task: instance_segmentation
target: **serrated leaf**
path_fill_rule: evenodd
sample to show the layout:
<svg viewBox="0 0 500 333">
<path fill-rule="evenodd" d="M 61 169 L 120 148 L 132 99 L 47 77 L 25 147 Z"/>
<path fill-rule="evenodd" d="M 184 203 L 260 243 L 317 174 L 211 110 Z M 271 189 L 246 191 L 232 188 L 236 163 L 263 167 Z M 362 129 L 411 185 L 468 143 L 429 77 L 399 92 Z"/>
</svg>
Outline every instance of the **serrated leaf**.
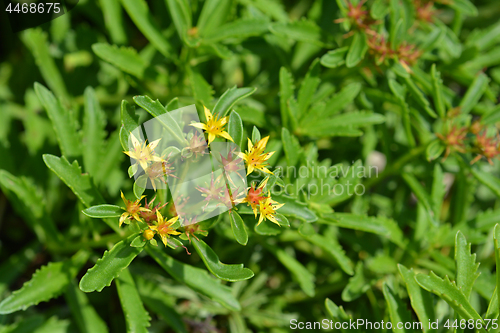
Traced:
<svg viewBox="0 0 500 333">
<path fill-rule="evenodd" d="M 290 113 L 288 109 L 288 101 L 293 98 L 294 92 L 294 86 L 292 74 L 284 67 L 281 67 L 279 72 L 280 90 L 280 109 L 283 127 L 284 126 L 286 127 L 291 125 L 290 122 L 291 120 L 289 115 Z"/>
<path fill-rule="evenodd" d="M 403 239 L 403 233 L 395 221 L 381 216 L 377 217 L 359 215 L 348 213 L 332 213 L 330 214 L 323 214 L 320 222 L 324 222 L 345 228 L 364 231 L 387 237 L 390 240 L 401 247 L 405 247 Z"/>
<path fill-rule="evenodd" d="M 238 243 L 242 245 L 246 245 L 248 241 L 248 236 L 244 222 L 240 216 L 236 211 L 231 210 L 229 213 L 229 216 L 232 230 L 235 237 Z"/>
<path fill-rule="evenodd" d="M 392 288 L 385 282 L 383 285 L 383 292 L 388 308 L 391 321 L 393 325 L 393 332 L 413 332 L 405 328 L 404 325 L 401 329 L 398 325 L 398 323 L 403 323 L 412 322 L 412 318 L 411 314 L 406 307 L 406 303 L 405 305 L 400 298 Z M 421 326 L 425 326 L 426 322 Z"/>
<path fill-rule="evenodd" d="M 106 43 L 97 43 L 92 45 L 92 49 L 97 56 L 109 63 L 115 66 L 124 72 L 135 76 L 141 80 L 148 65 L 137 53 L 137 51 L 131 47 L 119 47 L 115 45 L 110 45 Z"/>
<path fill-rule="evenodd" d="M 34 89 L 40 101 L 47 113 L 50 119 L 56 135 L 62 154 L 71 159 L 78 157 L 81 153 L 81 144 L 78 136 L 75 122 L 68 112 L 49 90 L 39 83 L 35 82 Z"/>
<path fill-rule="evenodd" d="M 225 307 L 233 311 L 240 311 L 241 307 L 237 299 L 231 294 L 231 288 L 220 284 L 220 281 L 215 279 L 208 275 L 206 271 L 180 262 L 170 257 L 164 253 L 164 250 L 157 247 L 146 246 L 146 249 L 149 255 L 168 273 L 177 281 L 185 284 L 192 289 L 200 293 L 205 295 L 211 299 L 218 302 Z"/>
<path fill-rule="evenodd" d="M 228 132 L 231 137 L 236 145 L 242 150 L 244 150 L 244 146 L 243 133 L 244 132 L 243 123 L 240 116 L 236 111 L 232 111 L 230 114 L 228 124 Z"/>
<path fill-rule="evenodd" d="M 217 255 L 203 240 L 192 239 L 192 243 L 195 249 L 198 253 L 208 269 L 213 274 L 217 277 L 223 280 L 232 282 L 246 280 L 251 278 L 255 275 L 250 269 L 244 268 L 244 264 L 234 264 L 230 265 L 222 263 L 219 259 Z"/>
<path fill-rule="evenodd" d="M 348 51 L 346 59 L 346 67 L 350 68 L 354 67 L 362 61 L 363 59 L 367 50 L 368 50 L 367 38 L 365 34 L 361 32 L 355 32 L 353 39 Z"/>
<path fill-rule="evenodd" d="M 87 208 L 82 211 L 84 214 L 90 217 L 97 218 L 110 218 L 117 217 L 121 216 L 124 212 L 123 208 L 119 206 L 106 204 L 102 204 L 104 205 L 98 205 Z"/>
<path fill-rule="evenodd" d="M 479 267 L 479 263 L 476 263 L 476 254 L 471 254 L 471 244 L 467 242 L 465 237 L 459 230 L 456 235 L 455 244 L 455 254 L 456 276 L 456 285 L 462 292 L 467 299 L 469 298 L 475 281 L 480 273 L 477 271 Z"/>
<path fill-rule="evenodd" d="M 126 322 L 127 332 L 132 333 L 149 332 L 146 328 L 150 326 L 150 321 L 151 319 L 143 304 L 138 292 L 131 274 L 128 269 L 124 269 L 120 274 L 116 281 L 117 288 L 120 301 L 125 316 Z"/>
<path fill-rule="evenodd" d="M 212 109 L 212 114 L 220 116 L 218 117 L 223 117 L 227 115 L 231 110 L 230 110 L 234 105 L 238 101 L 249 96 L 255 92 L 257 88 L 238 88 L 235 86 L 225 91 L 219 99 L 216 104 L 213 110 Z"/>
<path fill-rule="evenodd" d="M 345 59 L 349 48 L 347 47 L 343 47 L 338 49 L 329 51 L 329 52 L 322 56 L 320 62 L 324 67 L 331 68 L 336 68 L 345 64 Z"/>
<path fill-rule="evenodd" d="M 415 279 L 415 275 L 413 269 L 408 270 L 404 265 L 398 264 L 398 268 L 401 275 L 406 285 L 412 308 L 413 308 L 419 319 L 422 324 L 423 330 L 424 332 L 433 331 L 425 324 L 430 322 L 434 322 L 436 315 L 433 301 L 431 295 L 426 291 L 421 288 L 417 283 Z"/>
<path fill-rule="evenodd" d="M 313 99 L 315 93 L 321 81 L 319 77 L 319 72 L 320 68 L 319 63 L 319 59 L 315 59 L 312 63 L 305 77 L 300 86 L 297 99 L 298 105 L 298 113 L 297 115 L 299 119 L 304 115 L 307 109 L 311 103 Z"/>
<path fill-rule="evenodd" d="M 88 258 L 88 253 L 82 250 L 75 254 L 72 258 L 59 262 L 52 262 L 36 271 L 30 280 L 24 284 L 22 288 L 14 292 L 0 303 L 0 314 L 8 314 L 20 310 L 24 310 L 33 305 L 37 305 L 38 303 L 47 301 L 62 294 Z"/>
<path fill-rule="evenodd" d="M 331 238 L 327 238 L 318 234 L 313 234 L 305 238 L 313 244 L 319 247 L 332 256 L 339 265 L 342 270 L 346 273 L 350 275 L 354 275 L 353 264 L 351 259 L 347 256 L 342 248 L 336 239 Z M 309 224 L 303 224 L 306 225 L 311 225 Z"/>
<path fill-rule="evenodd" d="M 304 293 L 310 297 L 313 297 L 315 294 L 315 279 L 314 275 L 307 270 L 301 263 L 291 256 L 284 250 L 275 246 L 267 245 L 265 246 L 270 252 L 274 254 L 279 261 L 290 271 L 299 284 Z"/>
<path fill-rule="evenodd" d="M 342 291 L 341 296 L 342 300 L 346 302 L 350 302 L 357 299 L 365 293 L 371 287 L 371 283 L 367 279 L 365 276 L 362 262 L 359 260 L 355 268 L 355 272 L 354 276 L 350 277 L 348 283 Z"/>
<path fill-rule="evenodd" d="M 128 267 L 133 260 L 144 248 L 132 247 L 129 245 L 137 235 L 134 234 L 123 240 L 115 244 L 111 250 L 105 251 L 103 255 L 92 268 L 90 268 L 80 281 L 79 286 L 81 290 L 85 292 L 102 291 L 106 286 L 110 286 L 113 279 L 119 276 L 122 271 Z"/>
<path fill-rule="evenodd" d="M 431 271 L 429 275 L 421 274 L 416 274 L 415 279 L 422 288 L 437 295 L 445 301 L 461 316 L 466 320 L 471 319 L 475 321 L 478 320 L 483 323 L 483 327 L 486 327 L 481 317 L 470 304 L 468 300 L 454 282 L 451 282 L 448 276 L 443 279 L 439 277 Z M 487 331 L 481 328 L 480 332 L 485 332 Z"/>
<path fill-rule="evenodd" d="M 287 37 L 295 41 L 299 41 L 312 43 L 321 46 L 325 45 L 321 40 L 321 28 L 319 27 L 313 22 L 304 18 L 301 20 L 295 21 L 288 23 L 274 23 L 270 25 L 270 31 L 275 34 L 279 37 Z"/>
</svg>

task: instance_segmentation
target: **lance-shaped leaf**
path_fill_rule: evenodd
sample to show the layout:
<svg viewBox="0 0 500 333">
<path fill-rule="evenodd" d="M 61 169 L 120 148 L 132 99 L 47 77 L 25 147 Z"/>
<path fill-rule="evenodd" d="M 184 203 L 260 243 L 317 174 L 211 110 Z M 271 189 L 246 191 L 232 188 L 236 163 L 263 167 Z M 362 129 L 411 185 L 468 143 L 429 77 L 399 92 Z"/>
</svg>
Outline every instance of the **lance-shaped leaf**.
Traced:
<svg viewBox="0 0 500 333">
<path fill-rule="evenodd" d="M 269 23 L 265 20 L 259 19 L 239 19 L 232 22 L 223 25 L 214 30 L 204 38 L 204 42 L 212 43 L 226 40 L 232 38 L 242 39 L 247 38 L 253 36 L 259 36 L 267 32 Z"/>
<path fill-rule="evenodd" d="M 190 4 L 187 0 L 165 0 L 167 5 L 173 22 L 175 26 L 181 40 L 186 41 L 188 37 L 187 34 L 192 25 L 192 16 Z"/>
<path fill-rule="evenodd" d="M 411 330 L 404 328 L 406 327 L 399 328 L 398 323 L 402 322 L 403 323 L 412 322 L 412 317 L 406 306 L 395 292 L 387 283 L 383 283 L 383 291 L 384 297 L 388 306 L 391 321 L 393 325 L 393 332 L 412 332 Z"/>
<path fill-rule="evenodd" d="M 290 113 L 288 109 L 288 101 L 293 97 L 294 93 L 294 87 L 292 74 L 284 67 L 281 67 L 279 75 L 280 87 L 280 109 L 282 121 L 283 126 L 287 127 L 290 126 L 290 122 L 289 115 Z"/>
<path fill-rule="evenodd" d="M 171 54 L 171 46 L 159 30 L 154 21 L 150 13 L 150 11 L 145 1 L 135 0 L 120 0 L 123 6 L 137 27 L 158 51 L 168 58 Z"/>
<path fill-rule="evenodd" d="M 90 217 L 97 218 L 108 218 L 117 217 L 121 216 L 124 212 L 123 208 L 115 205 L 103 204 L 104 205 L 99 205 L 90 207 L 82 211 L 84 214 Z"/>
<path fill-rule="evenodd" d="M 469 113 L 472 109 L 479 101 L 482 96 L 488 87 L 489 79 L 484 73 L 479 73 L 475 78 L 471 85 L 470 85 L 459 106 L 462 113 Z"/>
<path fill-rule="evenodd" d="M 230 210 L 229 212 L 229 216 L 232 230 L 234 235 L 237 242 L 243 245 L 246 245 L 248 241 L 248 236 L 244 222 L 241 217 L 236 211 Z"/>
<path fill-rule="evenodd" d="M 72 159 L 78 157 L 81 153 L 81 147 L 80 142 L 76 128 L 75 120 L 50 91 L 45 86 L 35 82 L 34 89 L 40 101 L 47 113 L 52 123 L 62 154 Z"/>
<path fill-rule="evenodd" d="M 355 32 L 353 39 L 346 57 L 346 65 L 349 69 L 355 66 L 364 58 L 365 54 L 368 49 L 367 38 L 365 34 L 361 32 Z"/>
<path fill-rule="evenodd" d="M 324 66 L 328 68 L 336 68 L 344 64 L 345 64 L 345 58 L 348 51 L 348 47 L 343 47 L 338 49 L 330 51 L 321 57 L 320 63 Z"/>
<path fill-rule="evenodd" d="M 312 63 L 305 77 L 300 86 L 297 99 L 298 105 L 298 118 L 300 119 L 313 100 L 314 94 L 321 81 L 319 77 L 320 66 L 319 65 L 319 59 L 315 59 Z"/>
<path fill-rule="evenodd" d="M 230 13 L 232 6 L 232 0 L 208 0 L 204 2 L 199 18 L 198 17 L 197 26 L 200 35 L 203 36 L 209 34 L 213 30 L 222 24 L 226 21 Z"/>
<path fill-rule="evenodd" d="M 425 189 L 415 177 L 411 174 L 407 173 L 403 173 L 402 175 L 404 179 L 420 202 L 425 208 L 427 213 L 429 214 L 429 217 L 434 224 L 437 225 L 437 222 L 435 217 L 433 208 L 432 204 L 432 200 L 430 196 Z"/>
<path fill-rule="evenodd" d="M 483 323 L 483 328 L 485 325 L 481 317 L 472 306 L 462 292 L 457 286 L 454 281 L 452 283 L 447 275 L 444 280 L 431 271 L 429 275 L 423 274 L 416 274 L 415 279 L 420 286 L 426 290 L 431 292 L 437 295 L 449 304 L 460 316 L 466 320 L 472 319 L 475 321 L 479 321 Z M 486 332 L 486 329 L 481 329 L 480 332 Z"/>
<path fill-rule="evenodd" d="M 78 327 L 82 333 L 105 333 L 109 331 L 106 324 L 98 314 L 89 301 L 86 294 L 79 289 L 74 280 L 68 285 L 65 295 L 66 300 L 69 306 Z"/>
<path fill-rule="evenodd" d="M 280 203 L 286 204 L 277 210 L 280 214 L 297 218 L 306 222 L 315 222 L 318 218 L 314 212 L 308 208 L 307 209 L 307 204 L 297 201 L 297 200 L 285 195 L 273 195 L 273 200 L 274 200 Z M 248 214 L 254 214 L 250 209 Z"/>
<path fill-rule="evenodd" d="M 434 322 L 436 316 L 432 298 L 430 293 L 420 288 L 415 279 L 415 273 L 412 269 L 408 270 L 404 265 L 398 264 L 398 268 L 403 279 L 406 285 L 412 308 L 413 308 L 423 326 L 424 332 L 430 332 L 434 330 L 430 329 L 426 323 L 430 322 Z"/>
<path fill-rule="evenodd" d="M 149 332 L 146 328 L 150 326 L 150 321 L 151 319 L 142 302 L 131 274 L 128 269 L 124 269 L 116 281 L 117 288 L 120 301 L 125 316 L 127 331 L 129 333 L 139 333 L 143 332 L 145 333 Z"/>
<path fill-rule="evenodd" d="M 109 286 L 114 279 L 119 276 L 122 271 L 129 266 L 129 265 L 133 260 L 143 249 L 142 247 L 133 247 L 129 245 L 137 235 L 132 235 L 127 238 L 115 244 L 111 250 L 105 251 L 102 258 L 98 259 L 94 267 L 90 268 L 80 281 L 79 288 L 85 292 L 101 291 L 104 287 Z"/>
<path fill-rule="evenodd" d="M 441 210 L 445 194 L 445 190 L 444 177 L 442 169 L 440 165 L 436 163 L 433 174 L 433 181 L 431 193 L 431 203 L 435 218 L 438 222 L 441 214 Z"/>
<path fill-rule="evenodd" d="M 427 112 L 427 114 L 434 118 L 438 118 L 435 112 L 431 109 L 430 104 L 430 103 L 423 93 L 417 86 L 410 77 L 406 77 L 405 80 L 406 86 L 414 98 L 417 103 Z"/>
<path fill-rule="evenodd" d="M 237 144 L 242 150 L 244 145 L 243 134 L 244 130 L 242 121 L 240 115 L 235 111 L 234 111 L 230 113 L 228 124 L 228 132 L 235 144 Z"/>
<path fill-rule="evenodd" d="M 127 36 L 125 30 L 125 25 L 123 24 L 123 20 L 122 9 L 120 4 L 120 0 L 100 0 L 99 3 L 103 12 L 104 20 L 107 30 L 109 33 L 112 41 L 116 44 L 125 44 L 127 41 Z"/>
<path fill-rule="evenodd" d="M 352 214 L 350 213 L 333 213 L 322 215 L 320 222 L 331 224 L 341 227 L 350 229 L 359 230 L 376 234 L 387 237 L 390 240 L 401 247 L 405 247 L 403 240 L 403 233 L 395 221 L 384 217 L 376 217 Z"/>
<path fill-rule="evenodd" d="M 219 117 L 223 117 L 227 115 L 230 111 L 231 107 L 237 102 L 242 99 L 249 96 L 255 92 L 257 88 L 238 88 L 235 86 L 226 91 L 219 99 L 216 104 L 212 112 L 213 115 L 218 115 Z"/>
<path fill-rule="evenodd" d="M 234 264 L 230 265 L 222 263 L 219 259 L 217 255 L 204 241 L 193 238 L 192 241 L 193 246 L 200 256 L 205 265 L 209 270 L 213 274 L 217 277 L 223 280 L 232 282 L 244 280 L 248 279 L 254 276 L 254 274 L 249 268 L 244 268 L 244 264 Z"/>
<path fill-rule="evenodd" d="M 231 288 L 220 284 L 220 281 L 209 276 L 206 271 L 189 265 L 187 265 L 174 259 L 165 254 L 164 250 L 158 247 L 146 246 L 146 249 L 149 255 L 166 271 L 176 280 L 185 284 L 192 289 L 202 294 L 219 303 L 230 310 L 235 311 L 241 311 L 241 306 L 231 292 Z"/>
<path fill-rule="evenodd" d="M 444 118 L 446 110 L 445 109 L 445 105 L 444 101 L 443 92 L 442 80 L 439 72 L 437 72 L 435 63 L 431 68 L 431 74 L 432 94 L 434 102 L 434 106 L 440 118 Z"/>
<path fill-rule="evenodd" d="M 38 303 L 47 301 L 62 294 L 88 258 L 88 253 L 82 250 L 78 252 L 71 258 L 67 260 L 59 262 L 52 262 L 36 271 L 30 280 L 24 284 L 22 288 L 14 292 L 0 303 L 0 314 L 8 314 L 20 310 L 24 310 L 33 305 L 37 305 Z"/>
<path fill-rule="evenodd" d="M 475 167 L 470 167 L 470 170 L 474 177 L 480 182 L 487 187 L 498 197 L 500 197 L 500 181 L 497 177 L 490 173 L 482 171 Z"/>
<path fill-rule="evenodd" d="M 460 288 L 465 297 L 468 299 L 472 290 L 473 285 L 480 273 L 477 271 L 480 263 L 476 263 L 476 254 L 471 254 L 471 244 L 467 242 L 465 237 L 459 230 L 456 235 L 455 246 L 455 254 L 456 276 L 457 287 Z"/>
<path fill-rule="evenodd" d="M 301 20 L 295 21 L 288 23 L 275 23 L 270 26 L 270 31 L 275 34 L 279 37 L 287 37 L 295 41 L 301 41 L 315 44 L 321 46 L 325 44 L 321 41 L 321 28 L 317 26 L 314 22 L 304 18 Z"/>
<path fill-rule="evenodd" d="M 275 246 L 270 245 L 266 244 L 266 248 L 275 255 L 278 260 L 290 271 L 295 279 L 299 284 L 304 293 L 310 297 L 313 297 L 315 294 L 315 279 L 314 275 L 307 270 L 301 263 L 291 256 L 284 250 Z"/>
<path fill-rule="evenodd" d="M 140 126 L 139 121 L 139 117 L 135 111 L 135 106 L 131 104 L 124 99 L 121 104 L 121 120 L 120 137 L 120 141 L 122 146 L 125 151 L 129 151 L 129 136 L 134 130 Z"/>
<path fill-rule="evenodd" d="M 99 170 L 102 166 L 102 162 L 105 145 L 104 141 L 107 135 L 105 128 L 106 126 L 106 117 L 99 104 L 95 91 L 90 86 L 85 89 L 84 98 L 83 137 L 82 135 L 83 151 L 83 160 L 85 171 L 91 175 L 95 180 Z"/>
<path fill-rule="evenodd" d="M 164 107 L 158 100 L 154 101 L 148 96 L 135 96 L 134 100 L 138 105 L 144 109 L 164 125 L 164 126 L 179 143 L 187 143 L 186 139 L 184 138 L 184 134 L 177 121 L 174 120 Z"/>
<path fill-rule="evenodd" d="M 302 149 L 298 140 L 298 139 L 285 128 L 283 126 L 282 131 L 282 138 L 283 146 L 285 153 L 287 164 L 289 166 L 295 166 L 298 162 L 301 155 Z"/>
<path fill-rule="evenodd" d="M 428 144 L 428 145 L 426 149 L 426 157 L 429 162 L 438 158 L 444 151 L 446 147 L 445 146 L 442 142 L 441 140 L 437 139 L 432 141 Z"/>
<path fill-rule="evenodd" d="M 92 45 L 92 49 L 97 56 L 109 63 L 115 66 L 124 72 L 135 76 L 141 80 L 148 65 L 138 54 L 136 50 L 130 47 L 119 47 L 115 45 L 110 45 L 106 43 L 97 43 Z"/>
</svg>

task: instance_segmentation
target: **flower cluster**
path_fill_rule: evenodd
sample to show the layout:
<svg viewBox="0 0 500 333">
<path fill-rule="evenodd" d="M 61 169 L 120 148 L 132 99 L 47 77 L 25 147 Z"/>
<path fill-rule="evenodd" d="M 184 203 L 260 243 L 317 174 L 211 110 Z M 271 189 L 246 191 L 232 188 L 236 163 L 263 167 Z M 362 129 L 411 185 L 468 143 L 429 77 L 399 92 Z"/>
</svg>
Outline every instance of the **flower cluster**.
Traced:
<svg viewBox="0 0 500 333">
<path fill-rule="evenodd" d="M 181 233 L 176 230 L 176 223 L 179 217 L 176 216 L 168 220 L 164 219 L 164 218 L 160 211 L 167 203 L 162 204 L 157 204 L 156 206 L 152 207 L 155 197 L 148 203 L 146 198 L 144 207 L 142 207 L 141 202 L 144 196 L 137 200 L 133 201 L 126 199 L 122 192 L 121 197 L 125 204 L 125 212 L 121 215 L 119 224 L 120 226 L 124 223 L 129 224 L 133 221 L 137 223 L 138 222 L 144 225 L 143 235 L 144 239 L 151 242 L 151 244 L 156 245 L 156 241 L 154 239 L 155 234 L 159 236 L 166 247 L 170 235 L 178 235 Z"/>
</svg>

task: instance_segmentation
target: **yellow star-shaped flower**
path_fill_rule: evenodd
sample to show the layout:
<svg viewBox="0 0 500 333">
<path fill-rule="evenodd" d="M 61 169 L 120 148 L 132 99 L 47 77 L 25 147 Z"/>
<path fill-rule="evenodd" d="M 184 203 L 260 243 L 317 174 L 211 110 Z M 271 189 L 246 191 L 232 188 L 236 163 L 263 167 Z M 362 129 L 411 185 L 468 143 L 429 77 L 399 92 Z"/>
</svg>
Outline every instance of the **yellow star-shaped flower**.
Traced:
<svg viewBox="0 0 500 333">
<path fill-rule="evenodd" d="M 224 126 L 225 126 L 228 120 L 227 116 L 220 119 L 219 120 L 217 116 L 213 116 L 209 109 L 204 106 L 205 115 L 207 122 L 205 123 L 193 123 L 189 125 L 204 130 L 208 135 L 208 144 L 210 144 L 217 136 L 222 137 L 233 142 L 234 142 L 230 135 L 224 130 Z"/>
</svg>

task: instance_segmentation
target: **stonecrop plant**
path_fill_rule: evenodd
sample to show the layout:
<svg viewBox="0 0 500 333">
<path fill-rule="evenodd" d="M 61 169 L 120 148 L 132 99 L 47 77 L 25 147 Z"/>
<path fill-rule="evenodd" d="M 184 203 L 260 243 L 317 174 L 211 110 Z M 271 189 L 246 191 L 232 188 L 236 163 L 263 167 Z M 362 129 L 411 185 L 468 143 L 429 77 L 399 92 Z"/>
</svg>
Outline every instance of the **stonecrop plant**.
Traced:
<svg viewBox="0 0 500 333">
<path fill-rule="evenodd" d="M 500 3 L 495 0 L 203 0 L 82 0 L 68 12 L 45 24 L 13 34 L 6 20 L 1 20 L 0 90 L 0 332 L 128 332 L 225 333 L 313 331 L 376 332 L 500 332 L 500 272 L 500 161 Z"/>
</svg>

